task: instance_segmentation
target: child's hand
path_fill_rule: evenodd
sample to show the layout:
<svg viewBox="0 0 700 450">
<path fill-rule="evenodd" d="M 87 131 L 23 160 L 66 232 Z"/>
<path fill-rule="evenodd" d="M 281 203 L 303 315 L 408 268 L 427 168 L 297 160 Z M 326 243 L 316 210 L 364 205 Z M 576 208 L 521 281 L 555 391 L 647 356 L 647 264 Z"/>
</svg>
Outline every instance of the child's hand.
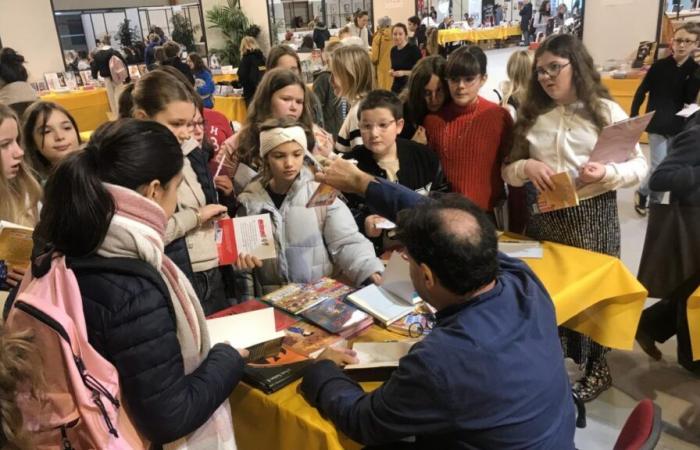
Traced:
<svg viewBox="0 0 700 450">
<path fill-rule="evenodd" d="M 371 275 L 370 274 L 369 281 L 372 283 L 377 285 L 381 285 L 383 281 L 383 278 L 381 273 L 377 272 Z"/>
<path fill-rule="evenodd" d="M 220 175 L 214 179 L 216 189 L 221 190 L 227 197 L 233 194 L 233 184 L 231 180 L 228 176 Z"/>
<path fill-rule="evenodd" d="M 202 225 L 206 224 L 217 218 L 227 212 L 227 207 L 222 205 L 214 204 L 210 204 L 202 207 L 198 210 L 198 212 Z"/>
<path fill-rule="evenodd" d="M 588 162 L 581 167 L 579 173 L 579 178 L 582 182 L 587 183 L 595 183 L 600 181 L 605 176 L 606 170 L 605 166 L 603 164 L 596 162 Z"/>
<path fill-rule="evenodd" d="M 554 189 L 554 185 L 551 180 L 550 177 L 556 173 L 546 164 L 534 159 L 526 160 L 524 171 L 529 180 L 534 184 L 538 191 L 542 192 Z"/>
<path fill-rule="evenodd" d="M 427 145 L 427 138 L 425 130 L 423 126 L 419 126 L 411 139 L 412 141 L 425 145 Z"/>
<path fill-rule="evenodd" d="M 374 214 L 366 217 L 364 224 L 365 234 L 367 237 L 374 238 L 381 236 L 382 232 L 382 229 L 377 228 L 377 224 L 385 219 L 378 215 Z"/>
<path fill-rule="evenodd" d="M 241 253 L 238 258 L 234 265 L 237 269 L 242 270 L 251 270 L 255 268 L 259 268 L 263 265 L 261 260 L 254 256 L 242 253 Z"/>
<path fill-rule="evenodd" d="M 13 288 L 19 285 L 24 277 L 26 272 L 27 268 L 23 267 L 13 266 L 8 270 L 6 281 L 9 286 Z"/>
</svg>

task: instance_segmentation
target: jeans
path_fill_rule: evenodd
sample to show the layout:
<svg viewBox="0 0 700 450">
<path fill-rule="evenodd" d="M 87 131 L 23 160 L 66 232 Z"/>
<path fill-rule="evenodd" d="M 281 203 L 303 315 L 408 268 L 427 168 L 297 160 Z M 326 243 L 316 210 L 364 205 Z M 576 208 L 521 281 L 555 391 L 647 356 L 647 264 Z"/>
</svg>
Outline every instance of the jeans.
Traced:
<svg viewBox="0 0 700 450">
<path fill-rule="evenodd" d="M 199 299 L 205 316 L 207 316 L 233 305 L 235 302 L 227 300 L 225 290 L 224 284 L 220 269 L 218 267 L 200 272 L 194 272 L 194 280 L 193 287 Z"/>
<path fill-rule="evenodd" d="M 527 31 L 523 30 L 522 33 L 522 39 L 525 45 L 528 46 L 529 46 L 530 42 L 530 35 L 529 30 Z"/>
<path fill-rule="evenodd" d="M 649 204 L 656 204 L 661 203 L 664 195 L 664 192 L 651 191 L 649 187 L 649 181 L 653 172 L 665 158 L 667 154 L 668 142 L 668 138 L 662 135 L 652 133 L 648 133 L 650 152 L 650 163 L 649 170 L 647 175 L 641 184 L 638 191 L 642 195 L 649 197 Z"/>
</svg>

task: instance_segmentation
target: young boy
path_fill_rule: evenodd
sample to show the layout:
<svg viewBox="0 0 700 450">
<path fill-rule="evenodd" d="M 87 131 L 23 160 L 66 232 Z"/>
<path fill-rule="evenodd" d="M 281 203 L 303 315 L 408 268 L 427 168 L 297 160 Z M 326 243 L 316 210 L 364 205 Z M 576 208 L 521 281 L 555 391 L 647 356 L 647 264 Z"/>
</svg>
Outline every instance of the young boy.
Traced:
<svg viewBox="0 0 700 450">
<path fill-rule="evenodd" d="M 675 31 L 672 42 L 673 55 L 653 63 L 635 94 L 631 109 L 631 117 L 636 116 L 648 92 L 647 112 L 657 111 L 647 128 L 650 151 L 650 170 L 635 195 L 635 211 L 645 217 L 649 204 L 661 203 L 664 193 L 651 191 L 649 187 L 649 181 L 653 172 L 666 156 L 669 139 L 681 131 L 683 126 L 683 119 L 675 114 L 683 108 L 684 103 L 694 103 L 700 86 L 694 72 L 700 67 L 694 60 L 693 55 L 698 46 L 698 40 L 700 36 L 700 28 L 697 24 L 688 22 L 683 24 Z"/>
<path fill-rule="evenodd" d="M 424 145 L 398 137 L 404 125 L 402 103 L 396 94 L 385 90 L 376 90 L 369 93 L 359 106 L 358 113 L 359 124 L 363 145 L 355 147 L 352 151 L 342 156 L 347 159 L 356 160 L 360 170 L 402 185 L 418 192 L 426 194 L 431 191 L 447 191 L 447 185 L 443 175 L 437 155 Z M 379 238 L 382 234 L 382 229 L 377 227 L 384 219 L 371 210 L 360 197 L 348 194 L 348 204 L 360 228 L 368 238 Z M 374 239 L 375 248 L 379 252 L 383 250 L 382 239 Z"/>
</svg>

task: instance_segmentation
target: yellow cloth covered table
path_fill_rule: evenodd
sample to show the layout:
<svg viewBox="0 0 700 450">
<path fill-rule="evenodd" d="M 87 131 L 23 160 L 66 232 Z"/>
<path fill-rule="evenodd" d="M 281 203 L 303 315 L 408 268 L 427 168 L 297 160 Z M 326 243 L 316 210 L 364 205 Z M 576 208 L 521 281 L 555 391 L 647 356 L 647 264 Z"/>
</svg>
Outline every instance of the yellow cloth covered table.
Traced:
<svg viewBox="0 0 700 450">
<path fill-rule="evenodd" d="M 687 316 L 693 361 L 700 360 L 700 285 L 689 298 L 687 304 Z"/>
<path fill-rule="evenodd" d="M 603 345 L 623 349 L 631 349 L 639 320 L 647 294 L 646 290 L 626 268 L 620 260 L 612 257 L 558 244 L 544 243 L 544 258 L 539 260 L 533 259 L 525 260 L 546 286 L 555 304 L 558 323 L 589 335 Z M 269 395 L 240 383 L 230 398 L 237 443 L 240 450 L 290 449 L 323 450 L 360 449 L 359 445 L 337 431 L 335 427 L 306 402 L 297 391 L 299 380 L 277 392 Z M 380 341 L 390 339 L 407 339 L 373 325 L 359 340 Z M 376 389 L 381 382 L 361 383 L 366 392 Z M 700 288 L 695 294 L 700 304 Z"/>
<path fill-rule="evenodd" d="M 214 107 L 213 109 L 223 114 L 230 120 L 234 120 L 242 123 L 246 120 L 247 110 L 243 97 L 239 96 L 231 96 L 227 97 L 221 96 L 214 96 Z"/>
<path fill-rule="evenodd" d="M 519 25 L 503 26 L 465 30 L 459 29 L 438 30 L 438 44 L 443 45 L 447 43 L 459 41 L 471 41 L 473 42 L 487 40 L 503 40 L 507 39 L 511 36 L 521 36 L 521 30 Z"/>
<path fill-rule="evenodd" d="M 97 88 L 90 90 L 74 91 L 67 93 L 53 93 L 40 96 L 42 100 L 52 102 L 59 104 L 68 110 L 75 119 L 80 130 L 94 130 L 100 125 L 108 121 L 108 113 L 111 113 L 105 88 Z"/>
<path fill-rule="evenodd" d="M 231 82 L 239 80 L 237 74 L 216 74 L 212 76 L 214 83 L 227 82 Z"/>
</svg>

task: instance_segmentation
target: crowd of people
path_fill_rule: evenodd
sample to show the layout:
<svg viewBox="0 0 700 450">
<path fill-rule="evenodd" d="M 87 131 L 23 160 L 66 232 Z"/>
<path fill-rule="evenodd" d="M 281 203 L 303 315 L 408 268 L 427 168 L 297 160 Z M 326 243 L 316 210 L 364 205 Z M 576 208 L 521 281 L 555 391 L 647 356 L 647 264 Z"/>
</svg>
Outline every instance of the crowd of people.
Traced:
<svg viewBox="0 0 700 450">
<path fill-rule="evenodd" d="M 410 265 L 411 279 L 420 296 L 438 311 L 435 329 L 405 357 L 387 383 L 367 394 L 337 368 L 356 359 L 352 350 L 325 349 L 305 373 L 300 392 L 345 434 L 368 446 L 414 437 L 416 448 L 573 448 L 575 414 L 572 395 L 590 402 L 613 383 L 605 357 L 611 349 L 556 323 L 553 300 L 528 266 L 497 251 L 495 228 L 619 257 L 621 240 L 616 190 L 638 185 L 650 175 L 650 189 L 669 190 L 685 204 L 698 205 L 700 163 L 694 150 L 700 127 L 693 118 L 675 142 L 669 139 L 685 125 L 670 116 L 698 93 L 691 54 L 700 36 L 697 25 L 684 26 L 674 34 L 672 59 L 659 61 L 650 70 L 637 97 L 650 93 L 649 109 L 658 111 L 649 131 L 653 154 L 651 171 L 638 144 L 625 162 L 605 164 L 588 160 L 603 127 L 628 117 L 607 91 L 588 51 L 577 37 L 563 33 L 544 38 L 534 54 L 519 50 L 511 55 L 499 105 L 479 95 L 487 76 L 488 57 L 479 46 L 464 44 L 445 57 L 427 51 L 431 24 L 412 16 L 405 25 L 383 18 L 372 37 L 367 30 L 367 12 L 359 12 L 348 27 L 349 39 L 322 40 L 324 68 L 310 88 L 302 81 L 298 52 L 282 43 L 265 56 L 253 38 L 242 39 L 239 75 L 248 109 L 244 127 L 235 134 L 226 119 L 212 109 L 211 72 L 196 54 L 181 62 L 179 44 L 151 35 L 145 52 L 151 71 L 116 91 L 119 119 L 100 126 L 84 144 L 72 114 L 55 103 L 23 99 L 22 115 L 0 103 L 0 219 L 34 228 L 33 268 L 0 264 L 1 287 L 11 291 L 3 316 L 11 316 L 18 285 L 31 273 L 37 278 L 46 255 L 64 255 L 76 268 L 90 345 L 117 370 L 127 418 L 143 441 L 158 446 L 174 443 L 192 448 L 235 448 L 228 397 L 241 379 L 248 351 L 209 342 L 204 317 L 289 283 L 306 283 L 325 276 L 340 277 L 356 287 L 383 281 L 382 252 L 400 246 Z M 26 382 L 40 389 L 31 335 L 0 332 L 0 384 L 10 392 L 0 394 L 0 443 L 28 449 L 32 440 L 13 395 Z M 219 265 L 214 223 L 218 218 L 270 214 L 278 256 L 266 261 L 241 253 L 234 265 Z M 579 206 L 544 213 L 532 211 L 538 193 L 554 189 L 552 175 L 565 171 L 578 181 Z M 5 86 L 28 80 L 21 57 L 5 48 L 0 53 L 0 78 Z M 645 313 L 639 343 L 656 358 L 654 340 L 666 340 L 675 330 L 656 333 L 657 313 Z M 344 193 L 326 207 L 305 207 L 321 181 Z M 583 370 L 583 376 L 570 385 L 563 360 L 571 357 Z M 114 51 L 105 40 L 93 62 L 109 60 Z M 664 160 L 660 147 L 678 145 L 679 152 Z M 388 219 L 398 225 L 391 234 L 378 225 Z M 162 42 L 164 60 L 154 55 Z M 682 295 L 666 300 L 676 307 Z"/>
</svg>

